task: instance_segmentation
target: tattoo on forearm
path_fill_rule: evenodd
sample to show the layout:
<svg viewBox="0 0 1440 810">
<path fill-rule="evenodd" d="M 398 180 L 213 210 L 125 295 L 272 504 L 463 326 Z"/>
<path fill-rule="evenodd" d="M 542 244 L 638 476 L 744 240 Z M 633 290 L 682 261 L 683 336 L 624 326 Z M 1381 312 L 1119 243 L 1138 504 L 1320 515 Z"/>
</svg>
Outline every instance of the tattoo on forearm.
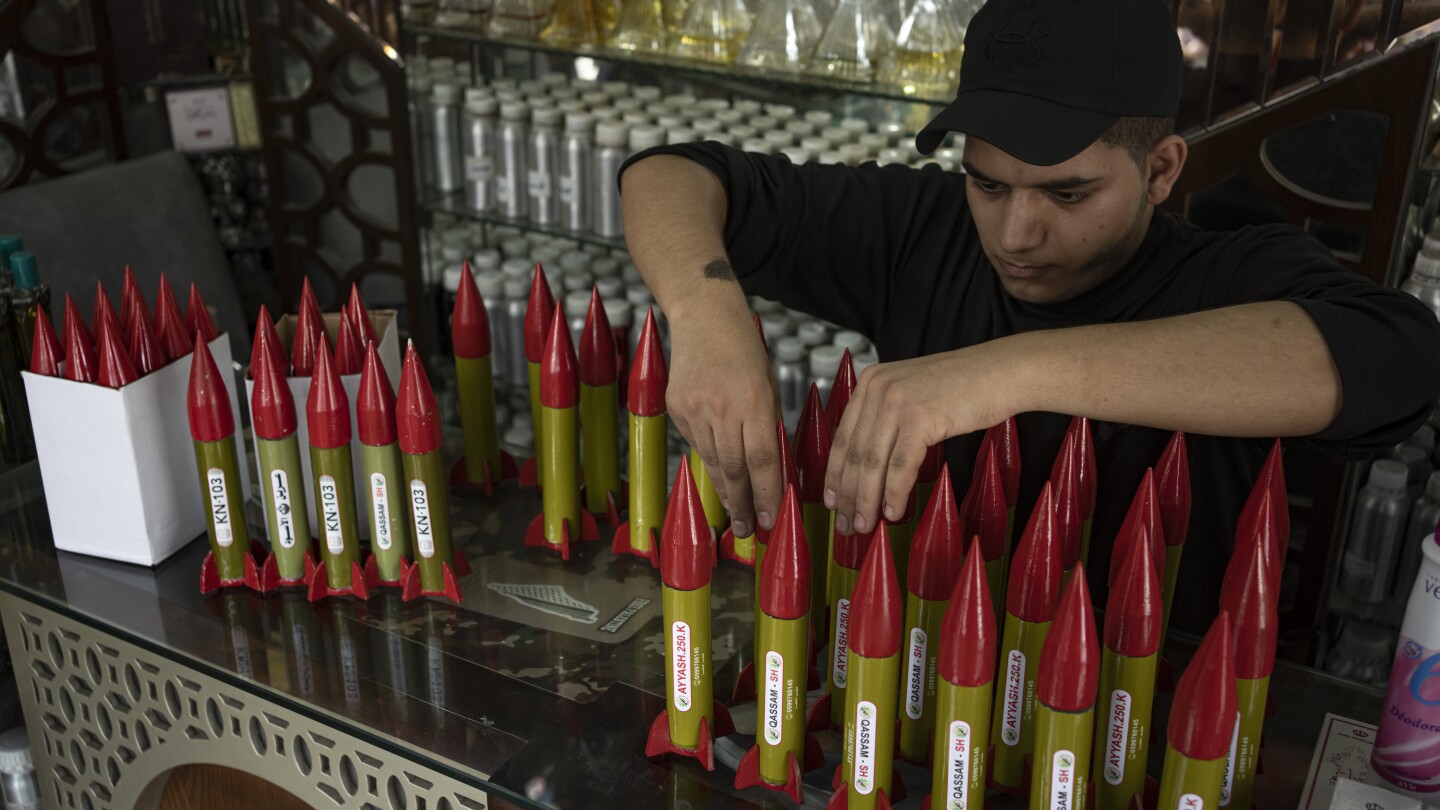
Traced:
<svg viewBox="0 0 1440 810">
<path fill-rule="evenodd" d="M 736 281 L 736 276 L 730 264 L 724 258 L 717 258 L 709 262 L 704 268 L 704 276 L 708 279 L 712 279 L 732 281 Z"/>
</svg>

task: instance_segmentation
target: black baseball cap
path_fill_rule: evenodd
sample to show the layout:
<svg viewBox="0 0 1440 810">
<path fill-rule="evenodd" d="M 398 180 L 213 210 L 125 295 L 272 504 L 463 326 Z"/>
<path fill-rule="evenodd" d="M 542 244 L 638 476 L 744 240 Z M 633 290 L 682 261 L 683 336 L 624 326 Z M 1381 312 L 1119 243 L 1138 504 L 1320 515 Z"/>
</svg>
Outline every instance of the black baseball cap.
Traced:
<svg viewBox="0 0 1440 810">
<path fill-rule="evenodd" d="M 974 16 L 966 32 L 957 97 L 915 137 L 920 153 L 931 154 L 949 131 L 959 131 L 988 142 L 1029 164 L 1047 166 L 1064 162 L 1090 146 L 1121 116 L 1171 117 L 1178 111 L 1182 81 L 1182 55 L 1174 21 L 1165 0 L 989 0 Z"/>
</svg>

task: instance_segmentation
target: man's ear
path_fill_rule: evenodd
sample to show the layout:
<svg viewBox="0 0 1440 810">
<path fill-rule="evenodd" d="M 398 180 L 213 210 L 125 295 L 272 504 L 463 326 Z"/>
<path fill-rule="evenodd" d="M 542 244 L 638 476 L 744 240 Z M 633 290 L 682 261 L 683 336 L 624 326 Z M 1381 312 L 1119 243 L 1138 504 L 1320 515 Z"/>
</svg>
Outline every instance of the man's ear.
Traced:
<svg viewBox="0 0 1440 810">
<path fill-rule="evenodd" d="M 1172 134 L 1158 141 L 1151 149 L 1146 157 L 1146 167 L 1147 202 L 1152 205 L 1159 205 L 1167 200 L 1175 183 L 1178 179 L 1188 154 L 1188 146 L 1184 139 L 1177 135 Z"/>
</svg>

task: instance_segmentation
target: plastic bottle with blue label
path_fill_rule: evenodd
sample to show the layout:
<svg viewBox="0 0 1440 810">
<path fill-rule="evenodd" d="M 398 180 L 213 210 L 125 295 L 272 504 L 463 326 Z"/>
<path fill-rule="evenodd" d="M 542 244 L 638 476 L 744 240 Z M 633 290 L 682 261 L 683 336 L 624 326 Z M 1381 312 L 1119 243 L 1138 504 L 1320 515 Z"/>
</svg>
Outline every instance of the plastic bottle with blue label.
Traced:
<svg viewBox="0 0 1440 810">
<path fill-rule="evenodd" d="M 1422 541 L 1422 562 L 1407 605 L 1372 755 L 1372 770 L 1392 785 L 1428 801 L 1440 795 L 1440 547 L 1432 533 Z"/>
</svg>

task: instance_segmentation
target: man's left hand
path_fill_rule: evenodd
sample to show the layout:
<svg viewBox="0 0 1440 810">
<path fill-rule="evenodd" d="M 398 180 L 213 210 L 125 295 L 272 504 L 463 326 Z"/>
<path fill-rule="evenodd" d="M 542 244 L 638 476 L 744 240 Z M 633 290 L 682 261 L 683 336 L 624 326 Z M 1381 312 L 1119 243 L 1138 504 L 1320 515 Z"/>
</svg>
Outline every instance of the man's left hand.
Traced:
<svg viewBox="0 0 1440 810">
<path fill-rule="evenodd" d="M 995 425 L 1014 415 L 1019 371 L 1003 339 L 950 352 L 871 366 L 862 373 L 835 434 L 825 481 L 825 504 L 836 511 L 836 530 L 845 535 L 872 531 L 881 512 L 886 519 L 897 520 L 906 513 L 920 467 L 929 447 L 945 439 Z"/>
</svg>

